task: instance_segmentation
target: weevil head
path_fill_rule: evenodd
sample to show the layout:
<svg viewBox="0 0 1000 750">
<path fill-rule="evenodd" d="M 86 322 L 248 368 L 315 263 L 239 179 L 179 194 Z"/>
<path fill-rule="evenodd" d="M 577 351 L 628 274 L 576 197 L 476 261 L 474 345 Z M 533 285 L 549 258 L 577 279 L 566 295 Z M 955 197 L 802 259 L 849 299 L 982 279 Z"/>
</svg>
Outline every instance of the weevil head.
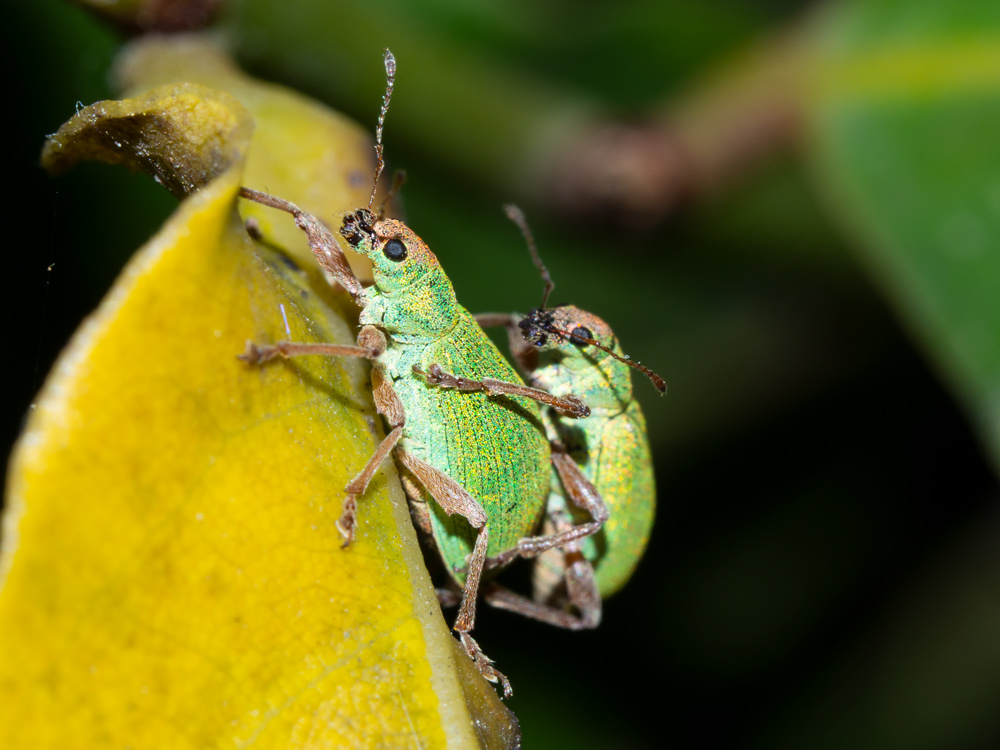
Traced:
<svg viewBox="0 0 1000 750">
<path fill-rule="evenodd" d="M 402 222 L 394 219 L 379 219 L 371 210 L 360 208 L 346 215 L 343 220 L 341 234 L 354 250 L 366 256 L 372 261 L 375 283 L 381 292 L 390 294 L 414 284 L 431 282 L 443 274 L 438 261 L 425 243 Z"/>
<path fill-rule="evenodd" d="M 451 324 L 456 306 L 453 289 L 436 257 L 424 242 L 402 222 L 394 219 L 380 219 L 370 210 L 361 208 L 345 215 L 340 233 L 353 249 L 369 258 L 373 265 L 374 287 L 385 311 L 381 320 L 390 332 L 430 334 Z"/>
<path fill-rule="evenodd" d="M 541 386 L 557 395 L 576 394 L 593 409 L 622 409 L 632 398 L 631 369 L 602 347 L 624 359 L 616 336 L 608 325 L 597 316 L 570 305 L 561 305 L 550 309 L 537 308 L 522 319 L 519 325 L 526 340 L 534 344 L 539 353 L 538 367 L 533 374 Z"/>
</svg>

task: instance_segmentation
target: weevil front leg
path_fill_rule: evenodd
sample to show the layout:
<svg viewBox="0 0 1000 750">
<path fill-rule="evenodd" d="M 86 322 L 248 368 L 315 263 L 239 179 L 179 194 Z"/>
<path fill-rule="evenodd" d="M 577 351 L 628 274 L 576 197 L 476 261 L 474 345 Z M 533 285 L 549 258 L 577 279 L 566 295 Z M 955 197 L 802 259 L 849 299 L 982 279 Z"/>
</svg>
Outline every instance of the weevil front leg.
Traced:
<svg viewBox="0 0 1000 750">
<path fill-rule="evenodd" d="M 243 187 L 240 191 L 240 197 L 292 214 L 297 226 L 305 233 L 310 247 L 320 266 L 349 292 L 355 301 L 359 300 L 363 293 L 362 285 L 352 271 L 335 237 L 321 220 L 290 202 L 269 194 Z"/>
<path fill-rule="evenodd" d="M 478 500 L 449 476 L 401 448 L 396 448 L 396 455 L 400 463 L 415 477 L 444 511 L 450 515 L 456 513 L 463 517 L 478 533 L 469 561 L 460 607 L 453 628 L 458 634 L 463 647 L 480 672 L 489 682 L 501 682 L 505 697 L 511 697 L 512 691 L 508 679 L 493 667 L 493 663 L 482 651 L 476 642 L 469 634 L 474 627 L 479 586 L 486 560 L 489 541 L 489 527 L 486 514 Z"/>
<path fill-rule="evenodd" d="M 575 396 L 557 397 L 545 391 L 520 384 L 507 382 L 489 378 L 478 380 L 462 377 L 446 371 L 437 364 L 430 364 L 425 371 L 414 364 L 413 372 L 427 383 L 442 388 L 470 392 L 484 392 L 491 396 L 505 395 L 526 397 L 551 407 L 564 416 L 575 418 L 582 418 L 590 415 L 590 409 L 582 400 Z"/>
</svg>

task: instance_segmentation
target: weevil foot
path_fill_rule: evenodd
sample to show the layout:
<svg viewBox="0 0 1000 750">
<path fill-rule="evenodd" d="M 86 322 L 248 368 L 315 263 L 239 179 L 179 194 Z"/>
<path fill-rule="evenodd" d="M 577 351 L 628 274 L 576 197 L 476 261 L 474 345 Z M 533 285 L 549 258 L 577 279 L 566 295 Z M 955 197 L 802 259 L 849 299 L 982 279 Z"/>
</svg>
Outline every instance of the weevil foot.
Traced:
<svg viewBox="0 0 1000 750">
<path fill-rule="evenodd" d="M 245 353 L 237 356 L 239 359 L 251 365 L 259 365 L 270 361 L 280 356 L 287 358 L 290 354 L 290 347 L 299 346 L 285 341 L 278 342 L 272 346 L 260 347 L 250 340 L 247 340 Z"/>
<path fill-rule="evenodd" d="M 336 523 L 336 527 L 344 539 L 342 544 L 342 548 L 348 547 L 353 540 L 354 530 L 356 523 L 356 496 L 349 493 L 345 499 L 343 511 L 340 517 Z"/>
<path fill-rule="evenodd" d="M 245 351 L 242 355 L 237 355 L 238 359 L 251 365 L 255 365 L 262 362 L 264 353 L 262 349 L 256 345 L 253 341 L 247 339 Z"/>
<path fill-rule="evenodd" d="M 510 698 L 513 693 L 510 683 L 506 676 L 493 667 L 493 661 L 483 653 L 477 642 L 466 632 L 459 632 L 458 634 L 463 647 L 467 654 L 472 660 L 478 670 L 486 680 L 494 684 L 501 683 L 504 699 Z"/>
</svg>

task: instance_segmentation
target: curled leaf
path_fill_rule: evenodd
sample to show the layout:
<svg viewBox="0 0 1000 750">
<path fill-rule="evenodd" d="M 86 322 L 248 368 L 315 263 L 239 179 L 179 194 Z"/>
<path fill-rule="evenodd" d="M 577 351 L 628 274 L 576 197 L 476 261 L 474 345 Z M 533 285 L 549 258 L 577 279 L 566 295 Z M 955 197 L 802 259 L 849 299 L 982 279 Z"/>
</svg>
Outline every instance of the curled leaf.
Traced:
<svg viewBox="0 0 1000 750">
<path fill-rule="evenodd" d="M 99 160 L 147 172 L 179 199 L 204 186 L 217 176 L 243 161 L 249 146 L 253 123 L 246 111 L 234 97 L 223 92 L 188 82 L 159 87 L 140 97 L 123 101 L 100 102 L 83 109 L 48 139 L 43 149 L 42 163 L 52 174 L 64 172 L 82 161 Z"/>
<path fill-rule="evenodd" d="M 128 96 L 158 86 L 192 81 L 231 94 L 247 108 L 257 125 L 245 164 L 244 185 L 284 197 L 336 227 L 341 223 L 338 213 L 368 202 L 374 168 L 374 151 L 371 136 L 353 121 L 323 105 L 286 88 L 254 79 L 242 72 L 212 40 L 196 35 L 176 37 L 148 37 L 137 40 L 125 48 L 116 65 L 114 78 Z M 301 264 L 310 266 L 315 262 L 302 233 L 284 215 L 244 200 L 240 209 L 244 218 L 253 220 L 262 237 L 290 253 Z M 371 261 L 345 247 L 345 252 L 356 275 L 363 281 L 371 279 Z M 378 92 L 375 88 L 372 103 L 373 120 L 377 110 Z"/>
</svg>

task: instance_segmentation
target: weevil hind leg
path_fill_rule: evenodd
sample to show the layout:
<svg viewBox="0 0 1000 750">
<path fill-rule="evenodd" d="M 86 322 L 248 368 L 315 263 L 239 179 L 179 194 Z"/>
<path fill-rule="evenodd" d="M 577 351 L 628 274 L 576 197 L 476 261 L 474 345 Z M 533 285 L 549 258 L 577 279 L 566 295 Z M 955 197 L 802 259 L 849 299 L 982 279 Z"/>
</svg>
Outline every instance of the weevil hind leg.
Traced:
<svg viewBox="0 0 1000 750">
<path fill-rule="evenodd" d="M 462 603 L 454 625 L 455 631 L 468 632 L 474 627 L 476 600 L 479 584 L 485 563 L 489 540 L 489 530 L 486 514 L 479 502 L 459 484 L 439 470 L 402 449 L 397 449 L 396 455 L 404 467 L 415 476 L 443 510 L 450 515 L 456 513 L 465 519 L 478 533 L 468 565 Z"/>
<path fill-rule="evenodd" d="M 513 693 L 510 682 L 504 674 L 495 669 L 493 661 L 485 654 L 474 639 L 466 632 L 459 632 L 459 639 L 466 653 L 486 680 L 494 684 L 499 682 L 502 686 L 504 698 L 509 699 Z"/>
<path fill-rule="evenodd" d="M 602 614 L 602 603 L 592 566 L 576 548 L 565 553 L 564 583 L 566 588 L 566 604 L 575 608 L 578 614 L 545 602 L 536 602 L 493 582 L 484 587 L 483 600 L 491 606 L 509 611 L 561 628 L 573 630 L 595 629 L 600 623 Z"/>
<path fill-rule="evenodd" d="M 458 634 L 464 649 L 481 673 L 489 682 L 502 684 L 505 698 L 512 694 L 510 684 L 506 677 L 493 667 L 493 663 L 469 634 L 475 625 L 476 606 L 480 582 L 485 564 L 489 540 L 489 528 L 485 511 L 476 499 L 459 484 L 442 472 L 402 449 L 397 449 L 396 454 L 401 464 L 416 477 L 435 501 L 448 514 L 459 514 L 478 532 L 472 553 L 469 558 L 465 584 L 460 600 L 459 611 L 454 623 L 453 628 Z"/>
</svg>

